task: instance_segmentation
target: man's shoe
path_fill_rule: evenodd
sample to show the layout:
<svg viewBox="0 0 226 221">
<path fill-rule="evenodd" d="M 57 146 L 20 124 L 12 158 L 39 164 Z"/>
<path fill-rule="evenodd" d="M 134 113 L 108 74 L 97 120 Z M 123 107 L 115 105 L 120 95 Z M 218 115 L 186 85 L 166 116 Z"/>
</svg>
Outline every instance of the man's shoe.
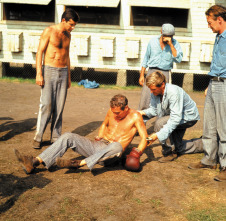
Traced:
<svg viewBox="0 0 226 221">
<path fill-rule="evenodd" d="M 33 157 L 31 156 L 27 156 L 19 154 L 21 153 L 16 149 L 14 149 L 15 154 L 18 160 L 21 164 L 26 174 L 30 174 L 34 169 L 35 167 L 33 165 Z"/>
<path fill-rule="evenodd" d="M 214 180 L 219 181 L 226 181 L 226 167 L 225 167 L 220 171 L 219 175 L 215 176 L 214 179 Z"/>
<path fill-rule="evenodd" d="M 192 163 L 188 165 L 188 168 L 191 169 L 216 169 L 217 166 L 215 165 L 211 166 L 213 165 L 207 165 L 203 164 L 200 162 L 196 163 Z"/>
<path fill-rule="evenodd" d="M 160 163 L 166 163 L 172 161 L 177 158 L 177 154 L 171 154 L 167 156 L 165 156 L 163 157 L 158 160 Z"/>
<path fill-rule="evenodd" d="M 33 148 L 36 149 L 40 149 L 41 147 L 41 142 L 39 142 L 35 140 L 33 140 Z"/>
<path fill-rule="evenodd" d="M 81 160 L 73 160 L 67 159 L 57 158 L 56 161 L 56 165 L 60 168 L 76 168 L 76 169 L 80 167 L 80 164 Z"/>
</svg>

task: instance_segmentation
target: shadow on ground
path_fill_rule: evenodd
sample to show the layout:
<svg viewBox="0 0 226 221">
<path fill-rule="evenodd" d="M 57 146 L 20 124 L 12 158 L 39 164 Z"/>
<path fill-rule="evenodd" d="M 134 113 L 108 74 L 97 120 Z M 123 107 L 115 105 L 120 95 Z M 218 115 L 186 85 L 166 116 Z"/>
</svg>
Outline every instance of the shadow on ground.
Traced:
<svg viewBox="0 0 226 221">
<path fill-rule="evenodd" d="M 7 197 L 7 199 L 4 203 L 0 204 L 0 214 L 10 209 L 15 203 L 18 200 L 19 196 L 28 190 L 33 188 L 35 187 L 41 189 L 45 187 L 47 185 L 52 181 L 46 178 L 41 174 L 32 175 L 25 177 L 21 177 L 15 176 L 11 174 L 0 174 L 0 194 L 3 199 Z"/>
</svg>

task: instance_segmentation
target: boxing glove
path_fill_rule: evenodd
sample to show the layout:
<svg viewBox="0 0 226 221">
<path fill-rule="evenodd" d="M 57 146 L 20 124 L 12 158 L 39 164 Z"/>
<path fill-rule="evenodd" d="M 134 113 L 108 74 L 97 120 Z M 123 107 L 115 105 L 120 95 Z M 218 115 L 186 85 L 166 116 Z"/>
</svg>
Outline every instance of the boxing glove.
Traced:
<svg viewBox="0 0 226 221">
<path fill-rule="evenodd" d="M 143 153 L 136 148 L 133 148 L 129 155 L 126 156 L 126 161 L 125 166 L 127 170 L 136 172 L 140 170 L 140 157 L 142 154 Z"/>
</svg>

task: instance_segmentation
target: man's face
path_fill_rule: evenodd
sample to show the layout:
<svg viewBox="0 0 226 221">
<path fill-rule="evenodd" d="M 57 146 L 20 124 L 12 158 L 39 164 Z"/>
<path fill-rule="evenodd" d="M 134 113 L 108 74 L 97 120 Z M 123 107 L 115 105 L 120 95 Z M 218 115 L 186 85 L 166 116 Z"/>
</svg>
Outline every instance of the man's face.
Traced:
<svg viewBox="0 0 226 221">
<path fill-rule="evenodd" d="M 154 85 L 150 85 L 149 88 L 151 92 L 151 94 L 152 92 L 154 96 L 163 95 L 164 91 L 164 87 L 162 87 L 166 84 L 162 83 L 163 84 L 159 87 L 158 87 Z"/>
<path fill-rule="evenodd" d="M 111 110 L 114 115 L 115 119 L 117 120 L 121 120 L 127 116 L 128 112 L 128 106 L 126 106 L 124 110 L 121 110 L 121 107 L 112 107 Z"/>
<path fill-rule="evenodd" d="M 77 23 L 78 22 L 74 22 L 71 18 L 69 21 L 66 21 L 64 18 L 62 21 L 64 24 L 65 29 L 67 32 L 71 32 L 75 27 Z"/>
<path fill-rule="evenodd" d="M 206 16 L 207 21 L 208 25 L 208 27 L 212 29 L 213 33 L 219 33 L 220 28 L 219 19 L 216 20 L 215 21 L 211 15 L 210 16 Z"/>
</svg>

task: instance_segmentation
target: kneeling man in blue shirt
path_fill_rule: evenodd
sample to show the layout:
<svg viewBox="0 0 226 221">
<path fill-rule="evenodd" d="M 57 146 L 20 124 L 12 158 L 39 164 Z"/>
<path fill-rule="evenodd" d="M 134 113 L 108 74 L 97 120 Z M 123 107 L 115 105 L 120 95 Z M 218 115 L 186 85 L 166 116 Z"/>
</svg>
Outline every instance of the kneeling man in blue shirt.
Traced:
<svg viewBox="0 0 226 221">
<path fill-rule="evenodd" d="M 147 77 L 146 82 L 147 87 L 151 90 L 151 102 L 149 108 L 141 111 L 139 111 L 142 115 L 151 118 L 157 116 L 154 128 L 155 133 L 149 136 L 149 145 L 151 145 L 154 141 L 158 139 L 162 145 L 162 149 L 163 157 L 158 160 L 163 163 L 174 160 L 179 155 L 190 153 L 194 153 L 203 152 L 203 147 L 201 138 L 183 141 L 183 139 L 186 129 L 195 125 L 200 118 L 196 104 L 184 90 L 179 86 L 166 83 L 164 74 L 160 71 L 156 71 Z"/>
</svg>

